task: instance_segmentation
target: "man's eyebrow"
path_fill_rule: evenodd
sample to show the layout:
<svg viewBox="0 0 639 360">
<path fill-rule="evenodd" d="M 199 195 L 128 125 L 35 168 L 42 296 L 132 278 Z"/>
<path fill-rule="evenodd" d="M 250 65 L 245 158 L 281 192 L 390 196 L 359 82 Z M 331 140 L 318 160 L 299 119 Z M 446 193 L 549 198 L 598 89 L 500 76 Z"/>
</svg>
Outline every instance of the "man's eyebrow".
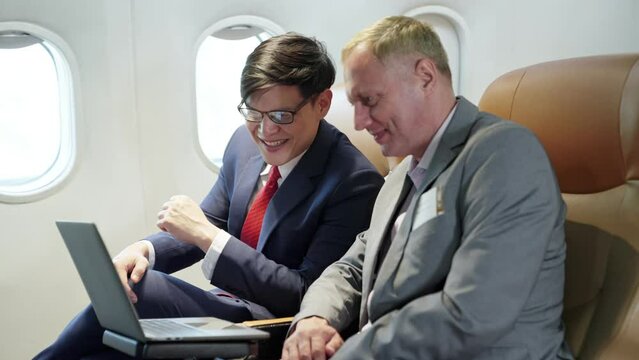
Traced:
<svg viewBox="0 0 639 360">
<path fill-rule="evenodd" d="M 350 90 L 352 91 L 345 91 L 346 96 L 347 100 L 350 104 L 355 104 L 353 103 L 357 100 L 355 99 L 361 99 L 361 94 L 360 94 L 356 91 L 352 89 Z"/>
<path fill-rule="evenodd" d="M 353 104 L 353 100 L 351 96 L 349 95 L 346 96 L 348 102 L 352 105 Z"/>
<path fill-rule="evenodd" d="M 284 111 L 291 112 L 293 108 L 294 110 L 295 105 L 291 106 L 285 106 L 279 107 L 275 109 L 262 111 L 263 110 L 258 110 L 258 109 L 252 106 L 245 102 L 244 105 L 248 108 L 252 110 L 253 110 L 266 113 L 269 112 L 280 111 Z"/>
</svg>

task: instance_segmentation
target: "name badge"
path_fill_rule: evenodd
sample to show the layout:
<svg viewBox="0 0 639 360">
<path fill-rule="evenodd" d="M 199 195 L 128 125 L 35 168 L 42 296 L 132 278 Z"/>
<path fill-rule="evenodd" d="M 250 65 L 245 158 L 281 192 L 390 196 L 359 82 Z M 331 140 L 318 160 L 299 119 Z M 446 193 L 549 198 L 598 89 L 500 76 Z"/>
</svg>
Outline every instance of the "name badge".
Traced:
<svg viewBox="0 0 639 360">
<path fill-rule="evenodd" d="M 443 208 L 441 196 L 441 191 L 439 191 L 438 187 L 434 187 L 421 195 L 416 206 L 415 214 L 411 229 L 412 230 L 420 226 L 429 220 L 443 213 Z"/>
</svg>

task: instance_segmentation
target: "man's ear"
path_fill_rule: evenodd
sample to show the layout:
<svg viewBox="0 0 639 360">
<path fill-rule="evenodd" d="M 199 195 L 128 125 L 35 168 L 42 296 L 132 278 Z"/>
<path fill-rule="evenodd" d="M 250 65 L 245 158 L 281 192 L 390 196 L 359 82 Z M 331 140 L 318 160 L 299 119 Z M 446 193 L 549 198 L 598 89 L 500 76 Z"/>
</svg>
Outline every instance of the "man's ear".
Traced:
<svg viewBox="0 0 639 360">
<path fill-rule="evenodd" d="M 321 117 L 324 118 L 327 114 L 330 108 L 332 100 L 332 92 L 330 89 L 326 89 L 319 94 L 316 103 L 317 108 L 320 113 Z"/>
<path fill-rule="evenodd" d="M 437 83 L 437 68 L 435 63 L 431 59 L 425 58 L 420 58 L 415 65 L 415 73 L 422 88 L 427 92 L 431 92 L 434 88 Z"/>
</svg>

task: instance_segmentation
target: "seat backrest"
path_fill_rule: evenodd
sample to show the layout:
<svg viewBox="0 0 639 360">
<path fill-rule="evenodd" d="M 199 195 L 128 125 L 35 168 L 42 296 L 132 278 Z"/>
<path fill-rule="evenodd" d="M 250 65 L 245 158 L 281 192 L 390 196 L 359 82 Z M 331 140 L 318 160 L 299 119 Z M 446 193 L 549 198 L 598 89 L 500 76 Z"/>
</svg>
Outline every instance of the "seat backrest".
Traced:
<svg viewBox="0 0 639 360">
<path fill-rule="evenodd" d="M 333 97 L 331 107 L 326 117 L 327 121 L 332 124 L 345 134 L 350 140 L 371 162 L 383 176 L 386 176 L 391 169 L 402 160 L 394 157 L 385 157 L 382 153 L 379 144 L 376 143 L 371 135 L 365 131 L 356 131 L 354 127 L 354 111 L 352 105 L 348 102 L 345 90 L 343 85 L 336 85 L 332 87 Z"/>
<path fill-rule="evenodd" d="M 639 53 L 578 58 L 543 63 L 516 70 L 501 76 L 488 87 L 480 102 L 480 109 L 524 125 L 536 134 L 544 146 L 554 167 L 567 208 L 566 234 L 567 248 L 564 320 L 567 328 L 567 339 L 575 355 L 582 359 L 639 359 Z"/>
</svg>

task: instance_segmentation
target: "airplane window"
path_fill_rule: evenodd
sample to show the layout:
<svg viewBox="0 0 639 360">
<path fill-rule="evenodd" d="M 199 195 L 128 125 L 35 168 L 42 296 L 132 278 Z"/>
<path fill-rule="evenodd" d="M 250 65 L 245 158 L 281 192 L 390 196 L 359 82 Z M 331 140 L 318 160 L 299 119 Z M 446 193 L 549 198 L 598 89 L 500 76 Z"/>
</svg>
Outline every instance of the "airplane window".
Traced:
<svg viewBox="0 0 639 360">
<path fill-rule="evenodd" d="M 414 9 L 405 14 L 432 26 L 433 30 L 438 34 L 447 54 L 452 77 L 453 87 L 456 94 L 464 94 L 462 77 L 464 66 L 465 43 L 466 29 L 466 25 L 462 17 L 451 9 L 442 6 L 430 5 Z"/>
<path fill-rule="evenodd" d="M 31 195 L 43 192 L 59 182 L 62 174 L 67 172 L 70 165 L 71 146 L 69 133 L 70 111 L 68 104 L 70 83 L 68 73 L 68 66 L 55 46 L 47 41 L 26 32 L 0 29 L 0 108 L 0 201 L 26 202 Z"/>
<path fill-rule="evenodd" d="M 219 168 L 222 164 L 222 156 L 228 141 L 235 130 L 245 122 L 235 107 L 240 103 L 240 77 L 246 58 L 259 43 L 271 37 L 270 33 L 257 26 L 243 25 L 228 26 L 215 32 L 203 41 L 198 51 L 196 59 L 196 91 L 198 132 L 199 142 L 203 152 L 212 163 Z"/>
</svg>

